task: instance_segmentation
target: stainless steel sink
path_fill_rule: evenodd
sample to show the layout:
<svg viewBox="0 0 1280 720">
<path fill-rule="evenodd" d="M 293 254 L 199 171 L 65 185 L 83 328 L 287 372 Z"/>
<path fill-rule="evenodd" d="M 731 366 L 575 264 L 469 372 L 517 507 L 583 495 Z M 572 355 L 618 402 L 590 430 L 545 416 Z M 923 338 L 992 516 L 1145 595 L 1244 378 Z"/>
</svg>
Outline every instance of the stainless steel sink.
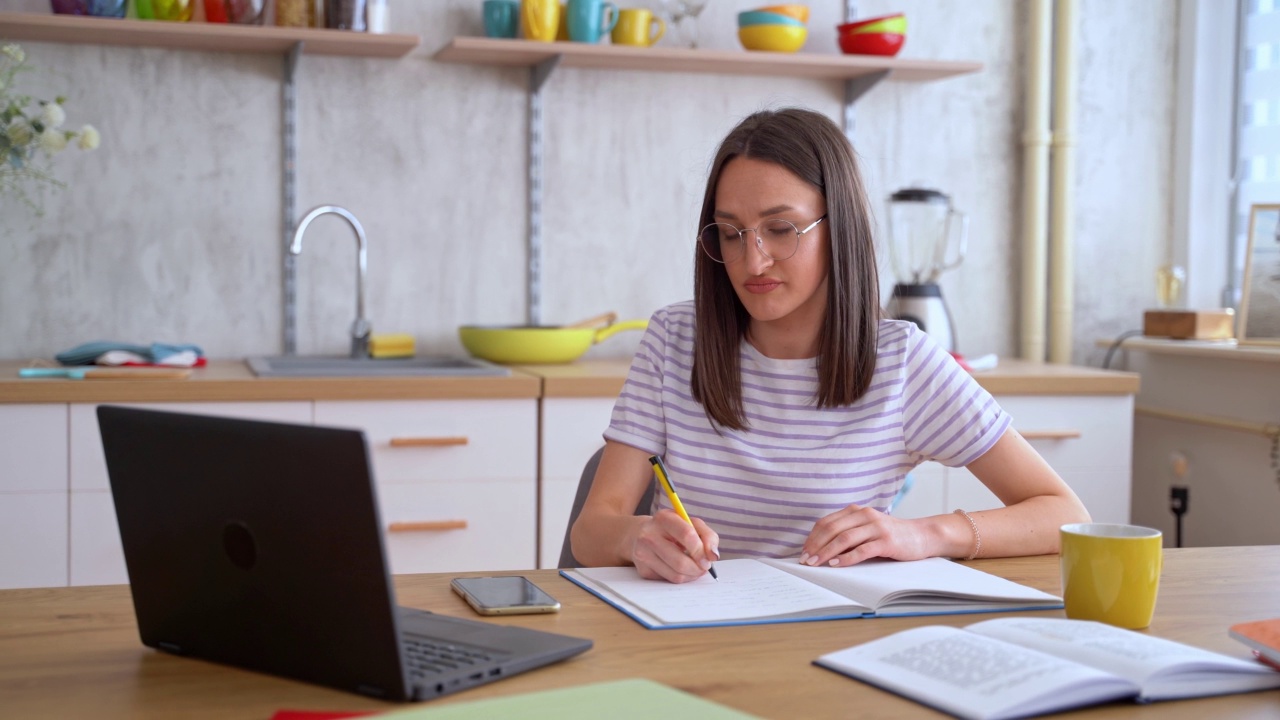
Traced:
<svg viewBox="0 0 1280 720">
<path fill-rule="evenodd" d="M 387 377 L 410 376 L 510 376 L 508 368 L 474 358 L 448 357 L 423 357 L 388 359 L 363 359 L 340 356 L 267 356 L 247 358 L 246 363 L 258 377 Z"/>
</svg>

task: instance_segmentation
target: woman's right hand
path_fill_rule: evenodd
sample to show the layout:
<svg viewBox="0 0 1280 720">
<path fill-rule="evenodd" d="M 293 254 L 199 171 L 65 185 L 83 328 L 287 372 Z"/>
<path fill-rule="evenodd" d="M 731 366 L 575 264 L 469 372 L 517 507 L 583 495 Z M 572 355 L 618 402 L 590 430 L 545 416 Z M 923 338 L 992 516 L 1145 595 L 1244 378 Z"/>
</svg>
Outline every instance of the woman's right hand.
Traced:
<svg viewBox="0 0 1280 720">
<path fill-rule="evenodd" d="M 673 583 L 682 583 L 694 580 L 706 573 L 714 560 L 718 560 L 718 535 L 699 518 L 692 518 L 692 526 L 672 510 L 665 509 L 639 524 L 632 545 L 631 560 L 642 578 L 649 579 L 664 579 Z"/>
</svg>

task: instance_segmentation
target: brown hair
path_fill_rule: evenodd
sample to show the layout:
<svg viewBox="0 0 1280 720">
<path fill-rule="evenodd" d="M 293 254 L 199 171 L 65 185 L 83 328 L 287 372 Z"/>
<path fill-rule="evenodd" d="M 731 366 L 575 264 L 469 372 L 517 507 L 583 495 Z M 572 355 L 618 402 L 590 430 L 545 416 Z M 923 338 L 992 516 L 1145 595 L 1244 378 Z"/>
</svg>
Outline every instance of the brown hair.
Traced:
<svg viewBox="0 0 1280 720">
<path fill-rule="evenodd" d="M 706 186 L 699 227 L 715 222 L 715 195 L 722 170 L 731 159 L 742 156 L 777 164 L 818 189 L 826 199 L 830 255 L 827 305 L 819 342 L 817 408 L 850 406 L 866 392 L 876 367 L 877 327 L 880 318 L 879 291 L 870 208 L 853 148 L 841 130 L 828 117 L 810 110 L 792 108 L 754 113 L 743 120 L 723 140 L 713 162 Z M 750 320 L 722 265 L 711 260 L 695 244 L 695 348 L 690 390 L 714 424 L 743 431 L 747 426 L 742 403 L 739 350 Z"/>
</svg>

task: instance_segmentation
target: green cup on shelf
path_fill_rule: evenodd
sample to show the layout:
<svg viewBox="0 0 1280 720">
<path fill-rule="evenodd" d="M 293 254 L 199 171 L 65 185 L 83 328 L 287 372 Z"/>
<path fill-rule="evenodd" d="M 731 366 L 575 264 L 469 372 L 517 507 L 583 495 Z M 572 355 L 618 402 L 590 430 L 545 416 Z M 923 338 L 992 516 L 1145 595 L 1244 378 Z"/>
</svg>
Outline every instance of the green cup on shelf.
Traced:
<svg viewBox="0 0 1280 720">
<path fill-rule="evenodd" d="M 134 0 L 138 19 L 151 20 L 159 20 L 181 22 L 191 21 L 195 5 L 195 0 Z"/>
</svg>

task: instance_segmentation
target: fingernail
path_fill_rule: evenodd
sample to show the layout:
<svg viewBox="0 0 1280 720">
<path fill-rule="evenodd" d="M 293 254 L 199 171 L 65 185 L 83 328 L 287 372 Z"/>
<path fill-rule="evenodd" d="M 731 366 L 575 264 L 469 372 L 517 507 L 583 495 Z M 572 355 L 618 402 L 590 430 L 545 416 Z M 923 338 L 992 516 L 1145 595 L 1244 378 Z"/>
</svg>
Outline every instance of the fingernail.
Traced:
<svg viewBox="0 0 1280 720">
<path fill-rule="evenodd" d="M 815 556 L 811 556 L 806 559 L 804 563 L 811 566 L 815 566 L 818 562 L 818 558 L 815 554 Z"/>
<path fill-rule="evenodd" d="M 802 552 L 800 559 L 801 564 L 806 564 L 810 556 L 807 552 Z"/>
<path fill-rule="evenodd" d="M 830 566 L 838 566 L 840 562 L 838 558 L 833 558 L 829 563 Z"/>
<path fill-rule="evenodd" d="M 713 545 L 710 549 L 711 554 L 713 555 L 716 560 L 720 560 L 720 555 L 718 549 L 718 545 Z"/>
</svg>

